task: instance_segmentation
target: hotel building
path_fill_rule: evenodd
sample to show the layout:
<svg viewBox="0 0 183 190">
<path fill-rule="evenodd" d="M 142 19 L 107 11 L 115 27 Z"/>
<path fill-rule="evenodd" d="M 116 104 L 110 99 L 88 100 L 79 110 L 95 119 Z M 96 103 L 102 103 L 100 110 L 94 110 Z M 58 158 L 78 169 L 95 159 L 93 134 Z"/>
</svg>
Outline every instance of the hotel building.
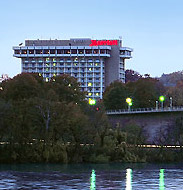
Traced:
<svg viewBox="0 0 183 190">
<path fill-rule="evenodd" d="M 81 39 L 59 40 L 25 40 L 25 46 L 20 45 L 13 47 L 14 53 L 13 57 L 21 58 L 22 72 L 35 73 L 33 72 L 39 73 L 40 77 L 42 75 L 45 81 L 49 81 L 53 76 L 64 74 L 68 74 L 76 78 L 80 85 L 82 91 L 87 91 L 87 98 L 98 99 L 102 99 L 102 94 L 107 86 L 112 82 L 116 80 L 120 81 L 125 82 L 125 59 L 130 59 L 131 55 L 132 49 L 127 47 L 122 47 L 122 40 L 94 40 L 82 38 Z"/>
</svg>

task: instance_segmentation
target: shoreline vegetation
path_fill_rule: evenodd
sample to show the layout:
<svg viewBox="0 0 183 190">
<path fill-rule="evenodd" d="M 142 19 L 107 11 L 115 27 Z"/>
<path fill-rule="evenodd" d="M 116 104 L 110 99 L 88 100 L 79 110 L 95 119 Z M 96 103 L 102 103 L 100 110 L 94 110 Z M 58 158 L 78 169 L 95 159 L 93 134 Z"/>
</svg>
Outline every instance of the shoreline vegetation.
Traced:
<svg viewBox="0 0 183 190">
<path fill-rule="evenodd" d="M 146 138 L 143 133 L 143 129 L 135 123 L 131 122 L 128 125 L 112 127 L 105 113 L 106 109 L 128 108 L 125 102 L 125 97 L 132 97 L 135 101 L 133 107 L 139 107 L 144 106 L 148 107 L 153 105 L 158 96 L 162 94 L 163 88 L 159 81 L 150 78 L 144 79 L 140 79 L 135 82 L 129 82 L 125 85 L 120 82 L 114 82 L 105 90 L 103 100 L 96 103 L 96 105 L 90 106 L 86 100 L 86 92 L 81 92 L 76 79 L 67 75 L 58 76 L 52 79 L 48 82 L 45 82 L 42 77 L 35 74 L 22 73 L 16 76 L 12 79 L 5 80 L 0 85 L 0 163 L 99 163 L 120 162 L 124 163 L 147 162 L 181 162 L 183 157 L 183 149 L 181 145 L 183 144 L 183 118 L 178 118 L 175 127 L 175 131 L 170 131 L 167 135 L 164 141 L 159 142 L 160 147 L 156 148 L 147 148 L 135 146 L 137 145 L 146 145 Z M 173 144 L 180 145 L 180 148 L 172 148 L 162 147 L 167 144 Z M 142 93 L 142 89 L 146 89 Z M 145 98 L 141 98 L 145 95 Z"/>
</svg>

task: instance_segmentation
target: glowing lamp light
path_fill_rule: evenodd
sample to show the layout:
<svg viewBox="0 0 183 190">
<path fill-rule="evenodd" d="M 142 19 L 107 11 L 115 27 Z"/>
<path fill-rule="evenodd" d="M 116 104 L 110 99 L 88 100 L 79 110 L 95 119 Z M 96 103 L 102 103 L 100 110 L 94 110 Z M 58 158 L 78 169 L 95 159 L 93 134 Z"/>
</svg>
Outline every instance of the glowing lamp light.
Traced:
<svg viewBox="0 0 183 190">
<path fill-rule="evenodd" d="M 132 106 L 132 102 L 131 103 L 130 101 L 129 106 Z"/>
<path fill-rule="evenodd" d="M 165 101 L 165 97 L 164 96 L 160 96 L 159 99 L 160 102 L 164 102 Z"/>
<path fill-rule="evenodd" d="M 94 99 L 89 98 L 89 105 L 95 105 L 96 104 L 96 100 Z"/>
<path fill-rule="evenodd" d="M 126 98 L 126 102 L 131 106 L 132 104 L 132 99 L 130 98 Z"/>
</svg>

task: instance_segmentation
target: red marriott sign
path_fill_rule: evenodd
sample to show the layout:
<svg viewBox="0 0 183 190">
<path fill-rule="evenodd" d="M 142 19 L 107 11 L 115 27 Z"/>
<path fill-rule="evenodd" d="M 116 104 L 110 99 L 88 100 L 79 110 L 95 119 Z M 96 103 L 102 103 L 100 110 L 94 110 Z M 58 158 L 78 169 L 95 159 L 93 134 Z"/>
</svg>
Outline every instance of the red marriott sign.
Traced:
<svg viewBox="0 0 183 190">
<path fill-rule="evenodd" d="M 118 45 L 118 40 L 91 40 L 91 42 L 90 46 L 97 46 L 108 45 L 112 46 L 110 45 Z"/>
</svg>

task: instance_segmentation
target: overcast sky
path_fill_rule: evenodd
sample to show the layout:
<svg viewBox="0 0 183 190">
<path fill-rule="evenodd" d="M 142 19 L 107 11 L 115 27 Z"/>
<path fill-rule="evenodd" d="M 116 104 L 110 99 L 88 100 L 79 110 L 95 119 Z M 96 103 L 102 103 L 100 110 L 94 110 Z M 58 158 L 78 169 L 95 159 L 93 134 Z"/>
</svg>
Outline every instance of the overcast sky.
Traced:
<svg viewBox="0 0 183 190">
<path fill-rule="evenodd" d="M 126 69 L 132 69 L 142 74 L 149 73 L 152 77 L 160 76 L 164 73 L 170 73 L 176 71 L 183 70 L 183 62 L 182 58 L 183 52 L 183 0 L 94 0 L 90 1 L 86 0 L 33 0 L 29 1 L 23 0 L 1 0 L 0 3 L 0 64 L 0 74 L 8 74 L 11 78 L 21 72 L 21 68 L 20 59 L 14 58 L 13 55 L 12 46 L 16 46 L 27 39 L 63 39 L 78 38 L 107 39 L 119 39 L 119 36 L 122 36 L 123 42 L 123 46 L 133 48 L 133 58 L 126 61 Z"/>
</svg>

